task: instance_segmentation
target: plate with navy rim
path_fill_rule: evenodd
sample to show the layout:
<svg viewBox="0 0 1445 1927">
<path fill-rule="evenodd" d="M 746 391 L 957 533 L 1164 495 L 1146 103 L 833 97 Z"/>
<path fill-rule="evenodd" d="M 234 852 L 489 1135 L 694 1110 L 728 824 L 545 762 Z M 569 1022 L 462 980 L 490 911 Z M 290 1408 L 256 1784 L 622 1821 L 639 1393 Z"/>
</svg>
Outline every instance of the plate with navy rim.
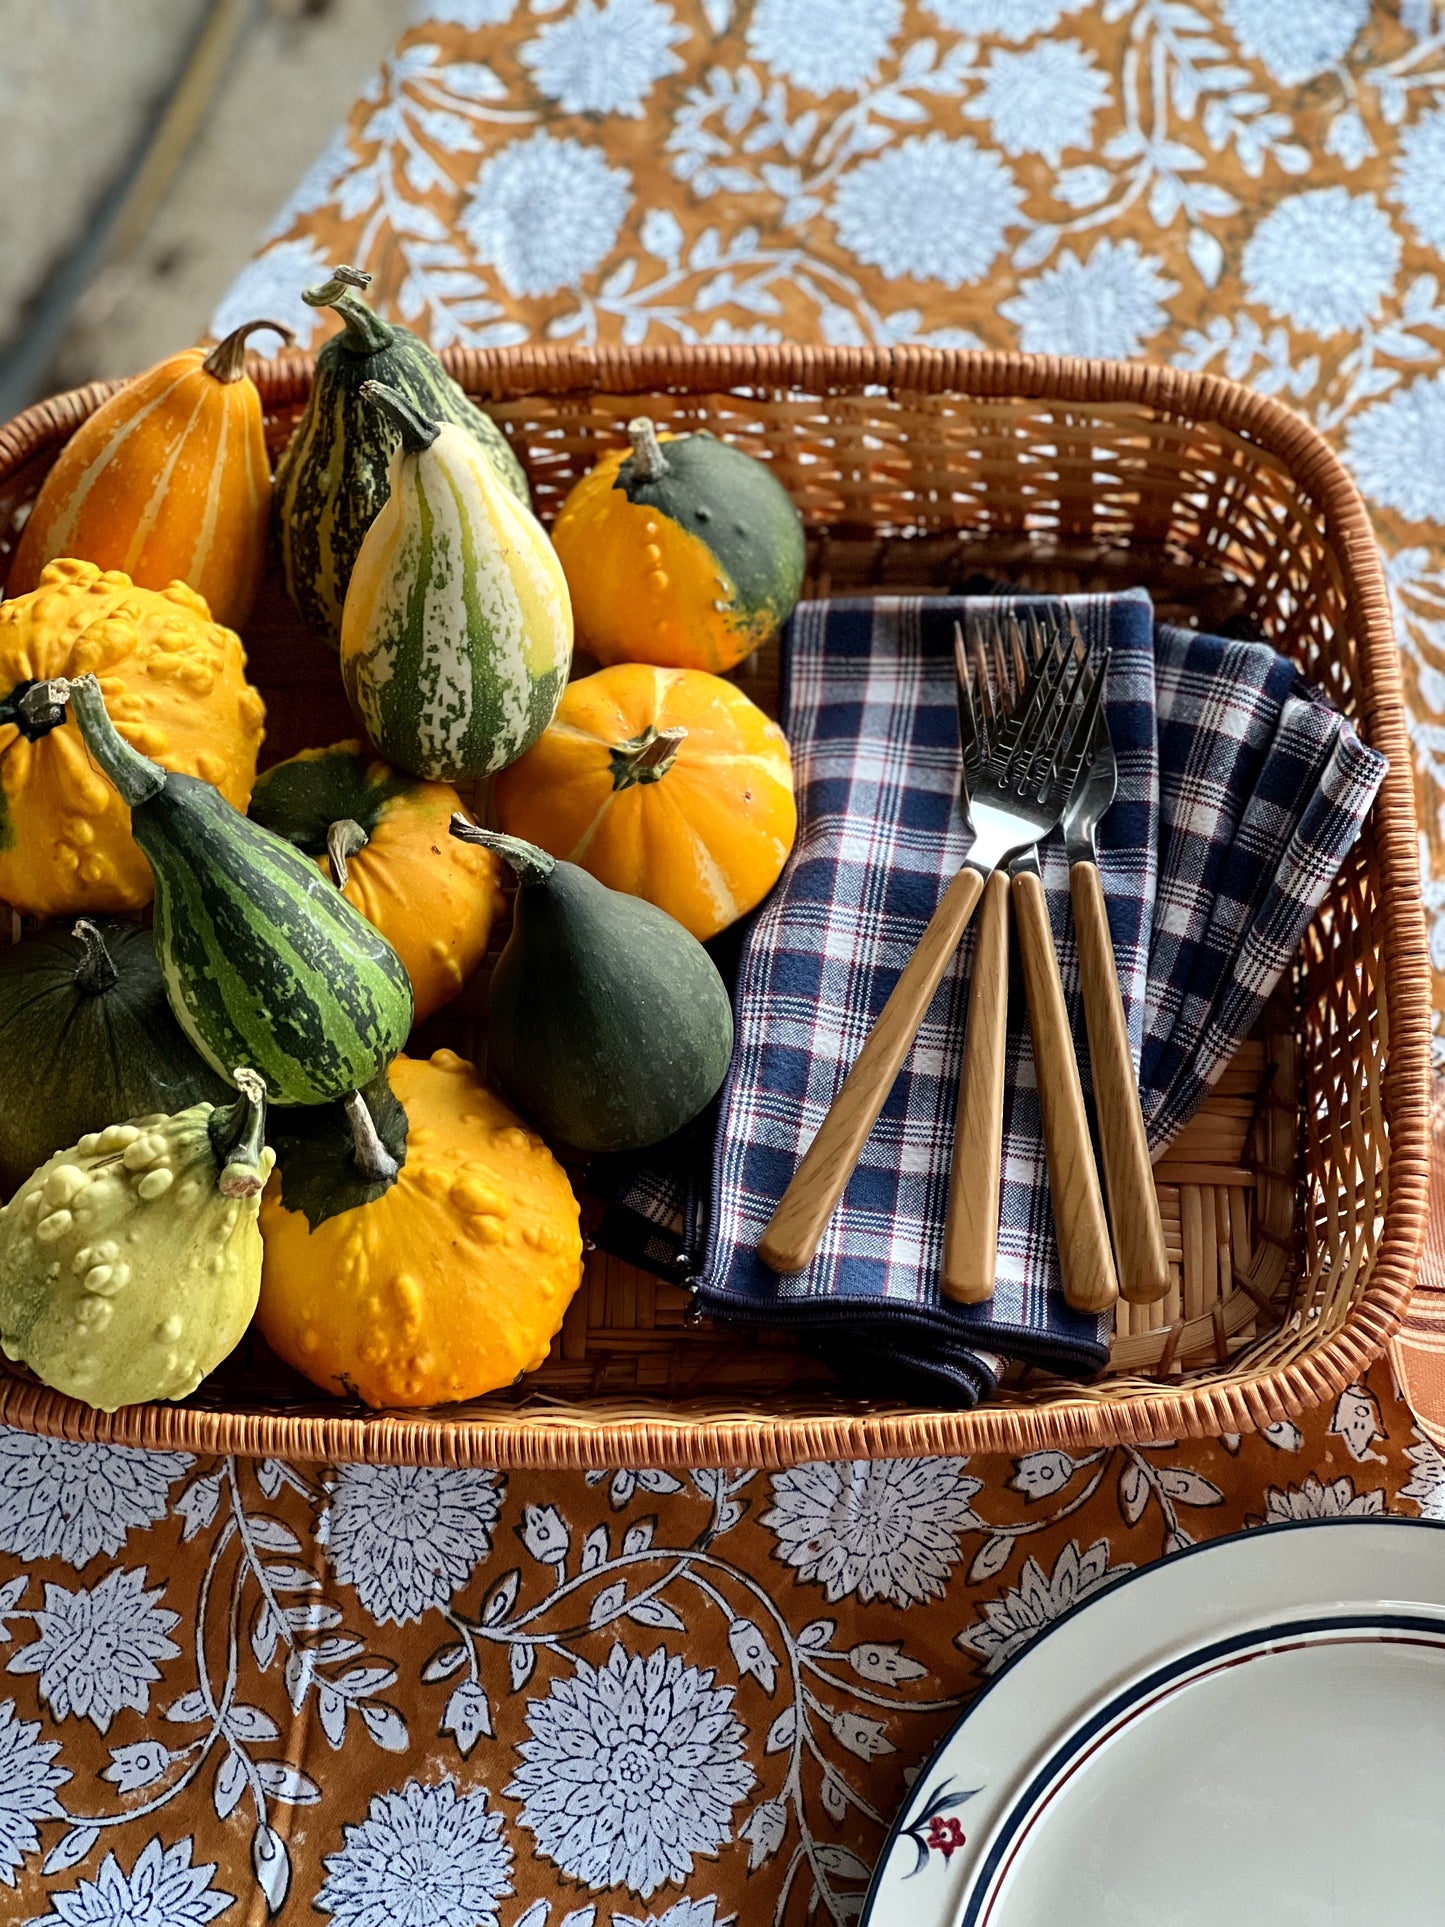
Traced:
<svg viewBox="0 0 1445 1927">
<path fill-rule="evenodd" d="M 1383 1518 L 1301 1522 L 1210 1541 L 1128 1575 L 1061 1618 L 1003 1669 L 966 1711 L 916 1780 L 879 1860 L 858 1927 L 1106 1927 L 1445 1927 L 1445 1525 Z"/>
</svg>

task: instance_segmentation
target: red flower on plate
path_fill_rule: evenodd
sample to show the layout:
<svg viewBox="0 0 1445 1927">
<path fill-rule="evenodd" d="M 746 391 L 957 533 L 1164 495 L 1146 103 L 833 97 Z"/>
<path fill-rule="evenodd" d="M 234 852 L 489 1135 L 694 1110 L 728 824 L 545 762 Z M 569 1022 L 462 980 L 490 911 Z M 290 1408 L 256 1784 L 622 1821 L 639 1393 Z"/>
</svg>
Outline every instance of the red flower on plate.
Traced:
<svg viewBox="0 0 1445 1927">
<path fill-rule="evenodd" d="M 958 1819 L 951 1816 L 934 1815 L 930 1820 L 926 1836 L 928 1848 L 944 1853 L 945 1860 L 951 1856 L 952 1852 L 966 1844 L 966 1835 Z"/>
</svg>

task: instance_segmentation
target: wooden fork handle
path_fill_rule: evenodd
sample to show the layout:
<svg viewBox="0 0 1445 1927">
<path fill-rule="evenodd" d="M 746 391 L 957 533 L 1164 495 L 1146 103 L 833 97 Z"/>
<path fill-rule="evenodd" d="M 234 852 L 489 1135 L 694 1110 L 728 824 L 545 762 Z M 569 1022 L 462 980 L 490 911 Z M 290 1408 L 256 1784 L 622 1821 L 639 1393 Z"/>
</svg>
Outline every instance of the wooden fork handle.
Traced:
<svg viewBox="0 0 1445 1927">
<path fill-rule="evenodd" d="M 1000 1189 L 1007 1011 L 1009 877 L 1000 870 L 989 879 L 979 912 L 950 1176 L 940 1285 L 943 1295 L 957 1303 L 976 1304 L 991 1299 L 995 1286 Z"/>
<path fill-rule="evenodd" d="M 1170 1280 L 1164 1238 L 1099 870 L 1092 862 L 1080 861 L 1071 866 L 1070 887 L 1077 938 L 1105 1186 L 1121 1295 L 1128 1303 L 1151 1304 L 1167 1294 Z"/>
<path fill-rule="evenodd" d="M 964 866 L 946 891 L 777 1207 L 758 1247 L 761 1258 L 776 1273 L 794 1273 L 806 1268 L 841 1197 L 946 968 L 968 924 L 986 879 L 978 870 Z"/>
<path fill-rule="evenodd" d="M 1083 1313 L 1103 1313 L 1117 1300 L 1118 1289 L 1077 1064 L 1042 881 L 1035 873 L 1023 871 L 1012 878 L 1011 902 L 1018 929 L 1064 1293 L 1067 1304 Z"/>
</svg>

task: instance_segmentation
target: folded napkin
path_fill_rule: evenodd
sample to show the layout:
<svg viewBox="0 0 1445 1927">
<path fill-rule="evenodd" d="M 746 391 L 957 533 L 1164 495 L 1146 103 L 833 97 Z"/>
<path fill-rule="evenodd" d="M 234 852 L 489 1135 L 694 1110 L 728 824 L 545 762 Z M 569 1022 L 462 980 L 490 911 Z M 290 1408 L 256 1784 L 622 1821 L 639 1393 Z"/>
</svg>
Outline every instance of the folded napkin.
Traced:
<svg viewBox="0 0 1445 1927">
<path fill-rule="evenodd" d="M 1043 599 L 875 599 L 800 606 L 786 640 L 780 718 L 793 746 L 800 801 L 799 841 L 778 888 L 741 935 L 733 989 L 738 1038 L 728 1079 L 713 1111 L 668 1146 L 610 1174 L 612 1197 L 597 1237 L 610 1250 L 694 1286 L 698 1308 L 722 1320 L 792 1325 L 847 1376 L 873 1387 L 968 1404 L 989 1395 L 1009 1360 L 1027 1359 L 1064 1376 L 1091 1377 L 1107 1361 L 1108 1321 L 1072 1312 L 1062 1301 L 1032 1054 L 1021 984 L 1011 983 L 997 1288 L 988 1305 L 960 1308 L 939 1297 L 937 1282 L 972 950 L 970 933 L 946 975 L 813 1263 L 799 1277 L 777 1278 L 755 1252 L 770 1215 L 968 845 L 956 807 L 959 755 L 951 636 L 955 619 Z M 1271 649 L 1154 625 L 1146 594 L 1121 596 L 1065 598 L 1091 650 L 1112 649 L 1105 705 L 1119 763 L 1119 796 L 1099 829 L 1100 869 L 1152 1143 L 1162 1144 L 1184 1121 L 1255 1020 L 1357 833 L 1385 766 Z M 1055 834 L 1040 857 L 1086 1093 L 1090 1083 L 1062 843 Z"/>
</svg>

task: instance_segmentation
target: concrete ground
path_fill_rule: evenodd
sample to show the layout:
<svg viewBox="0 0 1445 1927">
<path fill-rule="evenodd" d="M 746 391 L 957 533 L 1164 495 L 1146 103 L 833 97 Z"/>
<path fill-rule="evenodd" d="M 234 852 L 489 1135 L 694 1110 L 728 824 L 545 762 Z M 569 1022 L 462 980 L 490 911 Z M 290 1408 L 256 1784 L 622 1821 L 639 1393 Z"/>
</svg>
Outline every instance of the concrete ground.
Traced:
<svg viewBox="0 0 1445 1927">
<path fill-rule="evenodd" d="M 97 376 L 131 373 L 201 335 L 218 300 L 412 14 L 411 0 L 0 0 L 0 235 L 0 384 L 8 413 L 26 400 Z M 134 164 L 160 131 L 160 148 L 138 180 Z"/>
</svg>

